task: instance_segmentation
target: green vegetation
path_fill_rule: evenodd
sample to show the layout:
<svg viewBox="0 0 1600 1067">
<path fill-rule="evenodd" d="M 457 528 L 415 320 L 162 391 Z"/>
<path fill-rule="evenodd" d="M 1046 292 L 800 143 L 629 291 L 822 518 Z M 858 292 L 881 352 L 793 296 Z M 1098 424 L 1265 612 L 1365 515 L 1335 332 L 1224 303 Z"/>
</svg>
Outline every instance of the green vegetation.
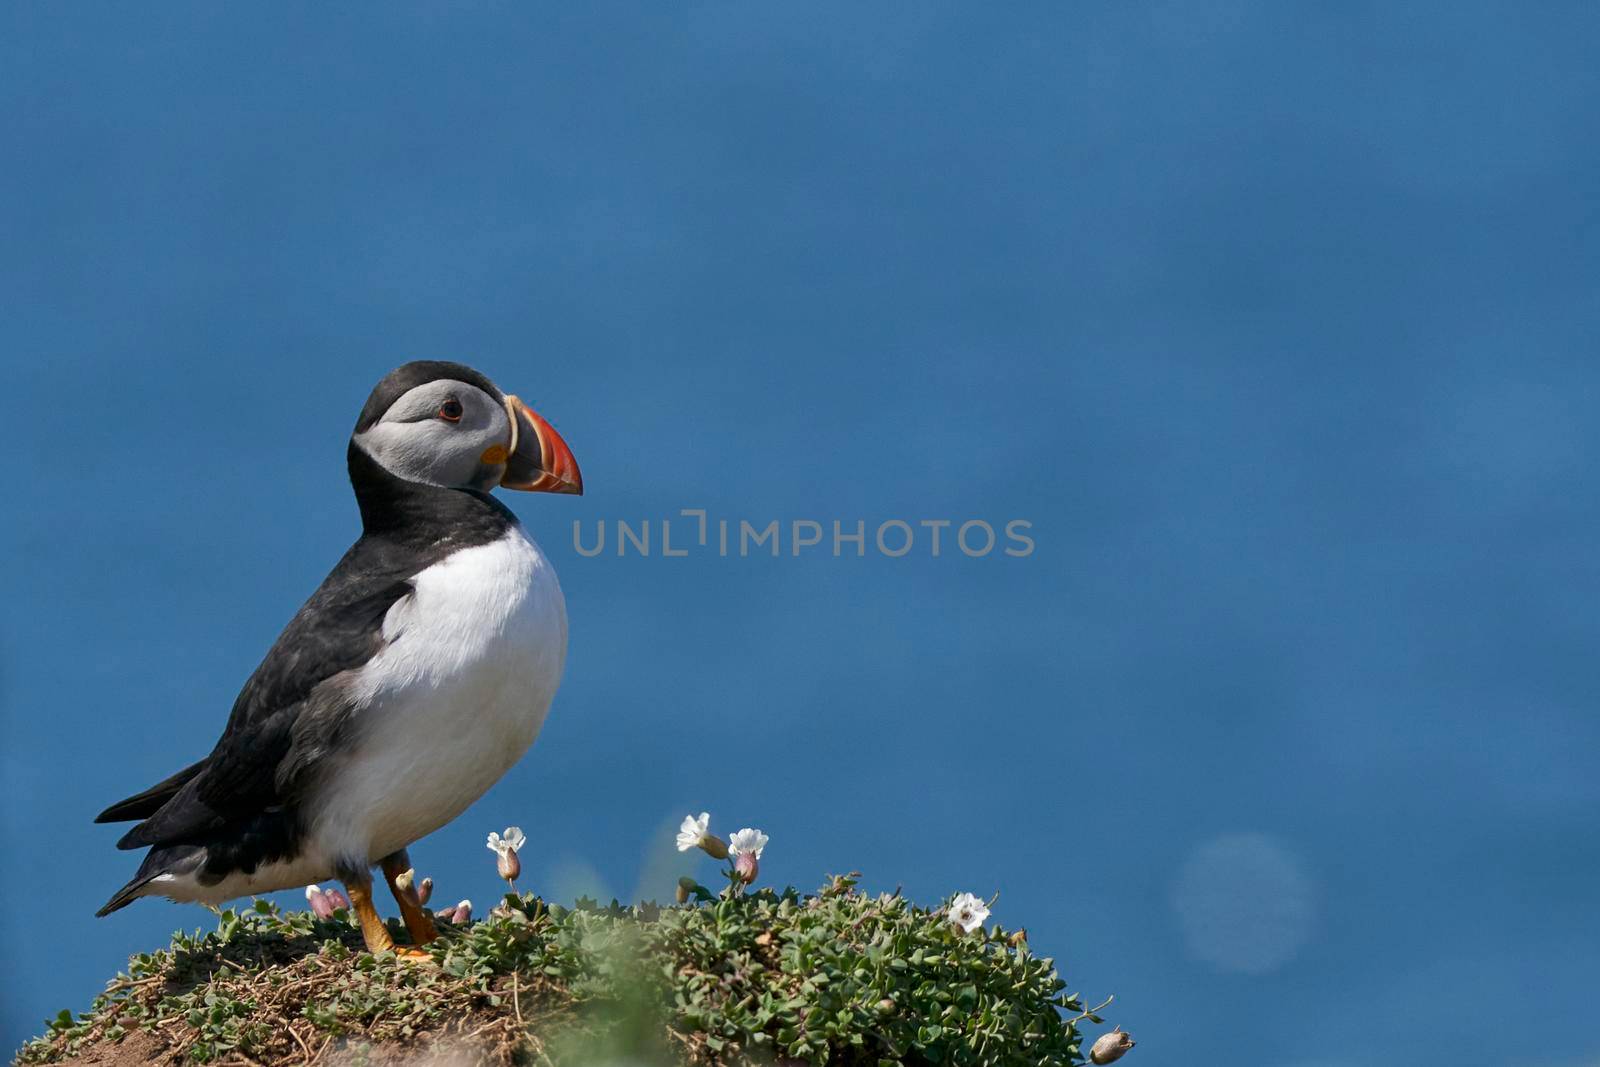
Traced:
<svg viewBox="0 0 1600 1067">
<path fill-rule="evenodd" d="M 186 1063 L 239 1059 L 261 1063 L 316 1063 L 337 1055 L 380 1062 L 388 1049 L 463 1045 L 471 1057 L 499 1063 L 769 1063 L 846 1064 L 1075 1065 L 1083 1062 L 1077 1023 L 1102 1021 L 1066 991 L 1049 958 L 1032 955 L 1024 937 L 993 928 L 962 932 L 944 913 L 915 906 L 897 894 L 870 896 L 857 891 L 852 877 L 839 877 L 812 896 L 766 890 L 715 896 L 695 885 L 692 903 L 674 907 L 601 905 L 582 899 L 572 909 L 544 905 L 534 897 L 509 895 L 484 922 L 443 926 L 429 963 L 368 954 L 342 912 L 325 922 L 306 912 L 282 913 L 263 900 L 242 911 L 223 911 L 216 932 L 175 936 L 170 949 L 139 956 L 80 1017 L 65 1012 L 19 1054 L 19 1063 L 49 1063 L 126 1042 Z"/>
</svg>

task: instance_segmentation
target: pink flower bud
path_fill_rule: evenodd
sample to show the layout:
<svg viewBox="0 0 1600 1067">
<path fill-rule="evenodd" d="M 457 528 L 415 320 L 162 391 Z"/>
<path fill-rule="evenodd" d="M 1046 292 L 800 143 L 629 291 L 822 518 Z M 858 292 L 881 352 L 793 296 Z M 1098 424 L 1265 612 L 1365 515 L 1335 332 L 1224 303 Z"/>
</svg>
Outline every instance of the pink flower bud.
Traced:
<svg viewBox="0 0 1600 1067">
<path fill-rule="evenodd" d="M 325 892 L 330 903 L 335 910 L 340 909 L 350 910 L 351 906 L 350 901 L 343 891 L 337 888 L 331 888 Z"/>
<path fill-rule="evenodd" d="M 426 905 L 431 896 L 433 888 L 433 881 L 430 876 L 422 879 L 417 888 L 418 900 L 419 905 Z"/>
<path fill-rule="evenodd" d="M 752 852 L 740 852 L 734 859 L 734 870 L 742 882 L 747 885 L 752 884 L 758 874 L 759 866 L 756 854 Z"/>
<path fill-rule="evenodd" d="M 472 906 L 470 900 L 462 900 L 456 906 L 439 910 L 435 915 L 439 920 L 455 924 L 463 924 L 470 921 Z"/>
<path fill-rule="evenodd" d="M 521 864 L 516 850 L 509 848 L 499 853 L 497 868 L 500 878 L 508 882 L 512 882 L 521 875 Z"/>
<path fill-rule="evenodd" d="M 335 908 L 329 898 L 329 894 L 325 892 L 318 885 L 314 884 L 306 887 L 305 892 L 306 898 L 313 913 L 318 919 L 326 920 L 332 918 Z"/>
<path fill-rule="evenodd" d="M 1090 1054 L 1091 1062 L 1097 1065 L 1108 1064 L 1114 1062 L 1135 1046 L 1135 1042 L 1128 1033 L 1121 1031 L 1119 1027 L 1111 1032 L 1103 1035 L 1094 1042 Z"/>
</svg>

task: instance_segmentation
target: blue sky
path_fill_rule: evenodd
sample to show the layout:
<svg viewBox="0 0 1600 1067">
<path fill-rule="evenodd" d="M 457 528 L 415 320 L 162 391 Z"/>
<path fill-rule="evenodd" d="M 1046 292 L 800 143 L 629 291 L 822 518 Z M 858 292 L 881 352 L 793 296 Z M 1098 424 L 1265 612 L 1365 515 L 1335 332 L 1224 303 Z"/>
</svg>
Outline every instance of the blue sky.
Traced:
<svg viewBox="0 0 1600 1067">
<path fill-rule="evenodd" d="M 91 912 L 136 866 L 92 815 L 208 750 L 242 680 L 358 530 L 341 457 L 367 389 L 408 358 L 462 358 L 529 399 L 562 430 L 584 467 L 586 497 L 510 500 L 558 566 L 572 617 L 567 677 L 540 744 L 476 808 L 412 850 L 450 898 L 494 893 L 488 829 L 523 824 L 531 888 L 664 896 L 686 863 L 670 852 L 671 825 L 690 809 L 771 833 L 763 877 L 808 888 L 848 868 L 930 903 L 957 890 L 1002 894 L 995 909 L 1138 1038 L 1141 1064 L 1586 1066 L 1600 1060 L 1589 995 L 1600 956 L 1595 522 L 1600 516 L 1595 208 L 1600 179 L 1593 5 L 1220 3 L 571 6 L 400 4 L 332 12 L 312 5 L 9 6 L 0 13 L 0 351 L 10 398 L 0 690 L 6 907 L 0 911 L 0 1037 L 9 1048 L 175 927 L 208 924 L 205 912 L 146 901 L 103 921 Z M 570 524 L 672 519 L 682 507 L 750 521 L 1029 520 L 1033 554 L 749 557 L 581 557 Z"/>
</svg>

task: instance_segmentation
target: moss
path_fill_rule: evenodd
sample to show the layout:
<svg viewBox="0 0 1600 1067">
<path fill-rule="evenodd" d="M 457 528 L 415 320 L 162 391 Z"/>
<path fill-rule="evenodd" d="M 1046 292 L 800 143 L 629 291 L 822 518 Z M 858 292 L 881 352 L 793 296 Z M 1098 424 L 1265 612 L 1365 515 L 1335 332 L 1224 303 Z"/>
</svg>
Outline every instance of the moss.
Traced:
<svg viewBox="0 0 1600 1067">
<path fill-rule="evenodd" d="M 327 922 L 258 901 L 249 910 L 222 912 L 216 932 L 176 935 L 169 949 L 137 956 L 81 1016 L 64 1012 L 18 1054 L 19 1063 L 53 1063 L 112 1045 L 137 1030 L 175 1062 L 311 1062 L 378 1049 L 467 1041 L 476 1058 L 507 1063 L 595 1063 L 613 1057 L 645 1062 L 716 1064 L 789 1061 L 854 1064 L 1068 1065 L 1081 1063 L 1079 1021 L 1101 1022 L 1067 992 L 1050 959 L 1032 955 L 1025 940 L 997 928 L 964 934 L 938 914 L 893 895 L 865 896 L 849 877 L 834 879 L 816 895 L 767 891 L 716 898 L 696 886 L 696 902 L 676 907 L 603 905 L 582 899 L 573 908 L 547 907 L 532 896 L 510 896 L 483 922 L 443 927 L 430 964 L 368 954 L 342 913 Z"/>
</svg>

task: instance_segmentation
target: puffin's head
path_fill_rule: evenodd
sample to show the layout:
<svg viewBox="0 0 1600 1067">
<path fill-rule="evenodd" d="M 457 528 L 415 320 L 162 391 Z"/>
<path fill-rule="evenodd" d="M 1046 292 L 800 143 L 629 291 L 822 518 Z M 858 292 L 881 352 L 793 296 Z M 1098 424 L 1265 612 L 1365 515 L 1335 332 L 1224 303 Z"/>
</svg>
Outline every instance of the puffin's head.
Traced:
<svg viewBox="0 0 1600 1067">
<path fill-rule="evenodd" d="M 484 375 L 466 365 L 442 361 L 414 361 L 397 368 L 380 381 L 370 395 L 356 425 L 352 442 L 385 469 L 404 480 L 446 487 L 488 491 L 497 486 L 520 490 L 582 494 L 580 470 L 568 446 L 549 424 L 514 395 L 505 394 Z"/>
</svg>

